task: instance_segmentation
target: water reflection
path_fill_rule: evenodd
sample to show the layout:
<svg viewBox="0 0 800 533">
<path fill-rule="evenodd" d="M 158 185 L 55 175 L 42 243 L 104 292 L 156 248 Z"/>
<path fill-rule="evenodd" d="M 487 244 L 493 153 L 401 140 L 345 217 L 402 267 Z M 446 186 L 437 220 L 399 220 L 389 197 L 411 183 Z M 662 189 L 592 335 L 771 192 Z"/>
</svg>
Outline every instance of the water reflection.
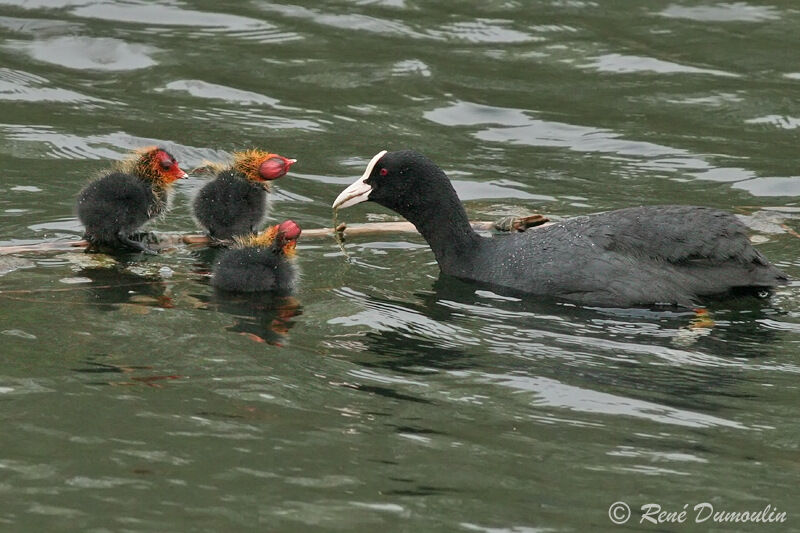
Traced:
<svg viewBox="0 0 800 533">
<path fill-rule="evenodd" d="M 456 127 L 483 127 L 472 134 L 475 138 L 486 142 L 528 146 L 562 148 L 577 152 L 608 154 L 625 163 L 638 174 L 650 174 L 660 171 L 675 173 L 688 172 L 700 179 L 737 182 L 753 177 L 753 171 L 739 168 L 719 168 L 707 161 L 705 155 L 695 154 L 688 150 L 644 141 L 626 139 L 620 134 L 612 130 L 532 118 L 535 112 L 523 109 L 497 107 L 465 101 L 457 101 L 446 106 L 435 108 L 424 113 L 424 118 L 441 125 Z M 749 191 L 758 195 L 758 189 L 754 187 Z M 783 193 L 787 192 L 784 184 Z"/>
<path fill-rule="evenodd" d="M 175 5 L 168 5 L 145 2 L 128 3 L 88 2 L 80 2 L 87 5 L 78 6 L 72 10 L 72 14 L 79 17 L 144 24 L 149 25 L 186 26 L 191 28 L 201 36 L 205 36 L 223 33 L 233 37 L 265 43 L 274 43 L 297 40 L 302 38 L 298 33 L 281 31 L 278 27 L 265 21 L 248 17 L 223 13 L 184 9 Z"/>
<path fill-rule="evenodd" d="M 423 375 L 431 373 L 431 369 L 454 369 L 467 368 L 471 366 L 473 357 L 465 349 L 454 347 L 442 347 L 435 338 L 427 338 L 409 335 L 399 331 L 385 331 L 383 332 L 369 332 L 364 335 L 363 342 L 364 351 L 359 354 L 354 354 L 354 361 L 368 368 L 378 368 L 411 375 Z"/>
<path fill-rule="evenodd" d="M 41 76 L 34 75 L 24 71 L 5 68 L 0 68 L 0 100 L 24 102 L 41 102 L 45 101 L 52 102 L 74 103 L 101 102 L 103 101 L 71 90 L 54 87 L 49 87 L 49 80 Z"/>
<path fill-rule="evenodd" d="M 88 160 L 105 159 L 117 160 L 126 156 L 130 150 L 150 145 L 157 145 L 163 147 L 178 158 L 181 164 L 189 167 L 202 165 L 209 161 L 218 161 L 226 159 L 231 155 L 227 152 L 210 148 L 200 148 L 179 144 L 169 140 L 131 135 L 121 131 L 103 134 L 95 134 L 84 136 L 63 132 L 56 128 L 45 125 L 36 125 L 4 124 L 0 123 L 0 135 L 11 143 L 0 143 L 0 151 L 15 154 L 19 152 L 18 143 L 30 143 L 38 146 L 33 152 L 39 157 Z"/>
<path fill-rule="evenodd" d="M 128 269 L 132 265 L 123 263 L 109 267 L 97 267 L 83 268 L 77 273 L 77 277 L 86 279 L 88 283 L 82 287 L 88 301 L 95 304 L 99 304 L 99 309 L 103 311 L 112 311 L 124 306 L 141 313 L 146 313 L 149 308 L 158 308 L 165 309 L 175 307 L 168 283 L 157 274 L 140 274 Z"/>
<path fill-rule="evenodd" d="M 302 306 L 298 300 L 290 296 L 279 296 L 266 293 L 250 293 L 238 294 L 215 290 L 209 304 L 209 309 L 229 315 L 234 319 L 234 323 L 224 328 L 228 331 L 243 335 L 255 342 L 278 346 L 282 346 L 288 339 L 290 329 L 295 325 L 294 318 L 302 314 Z"/>
<path fill-rule="evenodd" d="M 162 371 L 150 365 L 133 365 L 120 362 L 118 357 L 103 354 L 87 357 L 82 366 L 70 369 L 76 373 L 87 374 L 97 379 L 87 383 L 93 385 L 133 386 L 146 386 L 154 388 L 162 388 L 168 382 L 181 379 L 183 376 L 175 374 L 163 374 Z M 99 379 L 103 377 L 108 379 Z"/>
<path fill-rule="evenodd" d="M 687 6 L 672 4 L 658 14 L 664 17 L 693 20 L 703 22 L 758 22 L 777 19 L 781 16 L 779 11 L 775 7 L 769 6 L 757 6 L 748 4 L 744 2 L 734 2 L 732 3 L 719 3 L 714 5 L 696 6 Z"/>
<path fill-rule="evenodd" d="M 433 291 L 417 293 L 414 301 L 400 300 L 342 289 L 365 310 L 330 321 L 341 327 L 368 327 L 368 331 L 349 335 L 339 343 L 351 349 L 348 359 L 377 375 L 358 375 L 391 387 L 391 395 L 398 396 L 395 387 L 409 376 L 439 375 L 442 371 L 465 382 L 485 383 L 534 393 L 532 404 L 591 413 L 644 417 L 656 422 L 701 427 L 719 425 L 742 428 L 739 423 L 720 416 L 731 401 L 749 399 L 746 391 L 752 379 L 742 370 L 770 366 L 761 361 L 778 350 L 783 333 L 764 326 L 761 320 L 780 313 L 758 298 L 744 297 L 715 303 L 707 316 L 683 310 L 615 309 L 584 308 L 541 299 L 506 296 L 443 275 L 434 285 Z"/>
<path fill-rule="evenodd" d="M 197 297 L 204 305 L 204 309 L 229 315 L 234 319 L 234 323 L 226 326 L 224 330 L 242 335 L 255 342 L 277 346 L 281 346 L 289 339 L 289 331 L 295 324 L 294 318 L 302 315 L 302 304 L 291 295 L 278 295 L 270 293 L 234 293 L 216 289 L 209 289 L 209 293 Z M 225 251 L 225 247 L 214 247 L 202 246 L 191 251 L 195 261 L 192 269 L 195 274 L 203 277 L 206 282 L 210 279 L 212 268 L 221 253 Z"/>
<path fill-rule="evenodd" d="M 231 103 L 261 105 L 277 108 L 290 109 L 296 108 L 288 108 L 279 104 L 279 100 L 254 92 L 237 89 L 222 85 L 205 82 L 201 80 L 177 80 L 167 83 L 164 89 L 176 91 L 183 91 L 194 97 L 206 99 L 216 99 L 226 101 Z"/>
<path fill-rule="evenodd" d="M 622 74 L 627 74 L 639 72 L 649 72 L 661 74 L 705 74 L 726 77 L 739 77 L 738 74 L 718 70 L 695 67 L 662 60 L 654 58 L 617 54 L 608 54 L 594 58 L 592 62 L 581 66 L 585 68 L 591 68 L 601 72 L 608 72 Z"/>
<path fill-rule="evenodd" d="M 71 36 L 31 42 L 9 41 L 7 46 L 12 49 L 18 49 L 28 54 L 35 60 L 75 69 L 84 70 L 118 71 L 133 70 L 150 67 L 158 63 L 151 57 L 157 50 L 150 46 L 138 44 L 131 44 L 118 39 L 108 38 L 96 38 L 81 36 Z"/>
</svg>

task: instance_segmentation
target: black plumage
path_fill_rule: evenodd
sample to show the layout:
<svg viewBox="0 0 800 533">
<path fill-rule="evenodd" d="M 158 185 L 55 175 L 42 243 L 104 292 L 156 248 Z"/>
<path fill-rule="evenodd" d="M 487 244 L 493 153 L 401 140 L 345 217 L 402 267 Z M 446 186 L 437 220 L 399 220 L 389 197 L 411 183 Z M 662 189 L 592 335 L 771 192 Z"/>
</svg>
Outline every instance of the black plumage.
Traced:
<svg viewBox="0 0 800 533">
<path fill-rule="evenodd" d="M 276 154 L 260 150 L 247 150 L 233 153 L 233 165 L 219 171 L 216 178 L 204 186 L 195 198 L 193 205 L 195 218 L 212 239 L 224 241 L 256 233 L 267 215 L 267 201 L 270 182 L 285 175 L 296 161 Z"/>
<path fill-rule="evenodd" d="M 412 150 L 379 154 L 371 162 L 363 176 L 337 197 L 334 207 L 347 207 L 366 200 L 374 201 L 400 214 L 413 223 L 429 244 L 443 273 L 535 295 L 545 295 L 589 305 L 621 307 L 661 304 L 693 306 L 703 297 L 720 295 L 741 290 L 752 292 L 764 291 L 787 282 L 787 275 L 770 263 L 749 241 L 745 226 L 732 214 L 709 208 L 690 206 L 656 206 L 638 207 L 573 218 L 525 232 L 490 238 L 480 236 L 473 231 L 461 202 L 444 172 L 426 157 Z"/>
<path fill-rule="evenodd" d="M 119 171 L 112 172 L 87 184 L 77 196 L 77 216 L 85 228 L 85 238 L 89 243 L 89 249 L 103 247 L 128 249 L 150 253 L 155 253 L 141 242 L 133 238 L 143 225 L 167 212 L 171 182 L 186 176 L 172 155 L 159 147 L 138 152 L 136 157 L 122 163 Z"/>
<path fill-rule="evenodd" d="M 267 191 L 263 182 L 255 182 L 246 178 L 243 174 L 232 169 L 227 169 L 220 172 L 216 178 L 204 186 L 194 200 L 194 215 L 198 222 L 213 239 L 226 240 L 256 232 L 265 218 L 267 210 Z"/>
<path fill-rule="evenodd" d="M 295 253 L 296 241 L 302 230 L 292 221 L 285 221 L 279 225 L 267 229 L 262 234 L 239 239 L 234 247 L 224 251 L 212 270 L 211 284 L 218 289 L 231 292 L 271 292 L 284 295 L 292 292 L 297 278 L 297 271 L 293 261 Z"/>
</svg>

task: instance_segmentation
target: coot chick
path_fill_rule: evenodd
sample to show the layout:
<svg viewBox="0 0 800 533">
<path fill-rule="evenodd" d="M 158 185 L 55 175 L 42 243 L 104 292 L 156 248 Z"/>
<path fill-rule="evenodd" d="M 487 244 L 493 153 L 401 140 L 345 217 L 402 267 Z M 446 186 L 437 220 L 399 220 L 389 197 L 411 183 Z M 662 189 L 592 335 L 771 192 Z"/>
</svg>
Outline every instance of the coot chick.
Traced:
<svg viewBox="0 0 800 533">
<path fill-rule="evenodd" d="M 89 243 L 87 251 L 100 247 L 123 248 L 154 254 L 155 252 L 140 241 L 132 238 L 144 224 L 165 214 L 169 206 L 170 192 L 174 181 L 187 176 L 170 153 L 160 147 L 149 147 L 136 151 L 133 156 L 118 165 L 118 169 L 89 183 L 79 194 L 77 201 L 77 214 L 85 229 L 84 237 Z"/>
<path fill-rule="evenodd" d="M 261 150 L 250 150 L 234 153 L 234 161 L 232 166 L 220 170 L 216 178 L 201 189 L 194 202 L 194 216 L 211 238 L 217 240 L 227 240 L 255 233 L 266 216 L 269 182 L 285 175 L 295 160 Z"/>
<path fill-rule="evenodd" d="M 262 292 L 269 291 L 279 294 L 287 294 L 291 292 L 295 284 L 297 273 L 293 263 L 296 242 L 301 233 L 301 229 L 294 221 L 288 220 L 269 228 L 260 234 L 239 238 L 234 246 L 224 252 L 213 268 L 211 282 L 212 286 L 229 292 Z"/>
<path fill-rule="evenodd" d="M 732 214 L 704 207 L 667 205 L 635 207 L 588 216 L 577 217 L 525 232 L 490 238 L 480 236 L 472 230 L 463 206 L 445 173 L 425 156 L 413 151 L 383 152 L 372 158 L 362 176 L 339 195 L 333 204 L 333 208 L 344 208 L 369 200 L 395 211 L 413 223 L 429 244 L 443 273 L 460 278 L 507 288 L 512 291 L 552 297 L 588 305 L 619 307 L 659 305 L 695 306 L 700 298 L 734 292 L 768 293 L 770 288 L 786 283 L 787 275 L 769 263 L 765 257 L 750 244 L 744 225 Z"/>
</svg>

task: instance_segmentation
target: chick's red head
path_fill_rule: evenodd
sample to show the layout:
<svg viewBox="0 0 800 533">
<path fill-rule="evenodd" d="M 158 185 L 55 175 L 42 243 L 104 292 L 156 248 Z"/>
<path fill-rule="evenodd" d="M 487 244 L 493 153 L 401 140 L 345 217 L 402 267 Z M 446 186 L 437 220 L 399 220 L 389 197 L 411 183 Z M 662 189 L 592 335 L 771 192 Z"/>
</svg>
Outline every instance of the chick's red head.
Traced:
<svg viewBox="0 0 800 533">
<path fill-rule="evenodd" d="M 302 231 L 298 224 L 291 220 L 287 220 L 278 225 L 274 225 L 265 229 L 262 233 L 255 235 L 248 236 L 236 239 L 240 246 L 252 246 L 266 248 L 274 246 L 276 252 L 280 252 L 289 257 L 294 256 L 295 252 L 296 243 Z"/>
<path fill-rule="evenodd" d="M 294 255 L 297 241 L 302 231 L 298 224 L 291 220 L 286 220 L 277 226 L 276 238 L 281 240 L 283 253 L 289 256 Z"/>
<path fill-rule="evenodd" d="M 187 177 L 187 174 L 180 168 L 176 159 L 168 152 L 164 149 L 159 147 L 150 147 L 139 151 L 140 155 L 135 164 L 134 173 L 144 178 L 160 184 L 170 184 L 179 179 Z"/>
</svg>

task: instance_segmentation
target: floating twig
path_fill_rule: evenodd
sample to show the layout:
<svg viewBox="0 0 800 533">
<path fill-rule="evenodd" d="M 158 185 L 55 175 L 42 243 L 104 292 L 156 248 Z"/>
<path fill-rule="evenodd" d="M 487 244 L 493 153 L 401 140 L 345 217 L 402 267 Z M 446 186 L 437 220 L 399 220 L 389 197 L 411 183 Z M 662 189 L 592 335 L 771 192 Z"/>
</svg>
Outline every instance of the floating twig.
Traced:
<svg viewBox="0 0 800 533">
<path fill-rule="evenodd" d="M 787 233 L 795 237 L 800 238 L 800 233 L 799 233 L 795 230 L 784 223 L 780 225 Z"/>
<path fill-rule="evenodd" d="M 365 235 L 400 233 L 417 233 L 416 229 L 410 222 L 381 222 L 350 225 L 340 224 L 335 228 L 324 228 L 304 229 L 302 235 L 303 240 L 335 237 L 333 238 L 342 239 Z M 484 221 L 474 221 L 470 223 L 475 231 L 521 231 L 528 228 L 545 224 L 549 220 L 541 215 L 532 215 L 526 217 L 506 218 L 496 222 Z M 86 248 L 88 244 L 85 240 L 62 240 L 23 245 L 0 246 L 0 255 L 13 254 L 18 253 L 60 251 L 75 251 Z M 200 234 L 189 234 L 162 233 L 153 235 L 154 239 L 151 246 L 162 249 L 174 247 L 179 245 L 202 246 L 208 246 L 211 242 L 208 236 Z"/>
</svg>

